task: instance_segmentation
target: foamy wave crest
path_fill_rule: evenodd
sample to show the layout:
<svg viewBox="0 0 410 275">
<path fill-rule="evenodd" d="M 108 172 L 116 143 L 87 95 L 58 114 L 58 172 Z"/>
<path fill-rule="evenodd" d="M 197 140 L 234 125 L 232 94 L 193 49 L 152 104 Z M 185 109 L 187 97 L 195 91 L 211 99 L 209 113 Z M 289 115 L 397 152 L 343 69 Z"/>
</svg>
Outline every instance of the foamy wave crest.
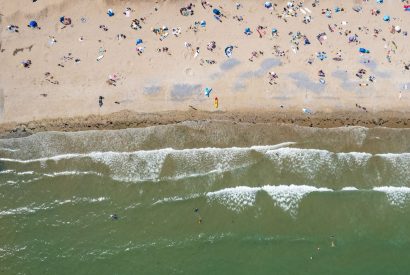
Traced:
<svg viewBox="0 0 410 275">
<path fill-rule="evenodd" d="M 284 211 L 289 212 L 293 215 L 295 215 L 298 208 L 300 202 L 304 197 L 310 193 L 315 192 L 331 192 L 334 190 L 327 188 L 320 188 L 312 186 L 304 185 L 287 185 L 271 186 L 267 185 L 262 187 L 262 190 L 269 194 L 275 202 L 275 204 L 284 210 Z"/>
<path fill-rule="evenodd" d="M 376 191 L 385 193 L 389 201 L 392 205 L 401 206 L 405 204 L 410 198 L 410 188 L 408 187 L 400 187 L 386 186 L 383 186 L 379 187 L 374 187 L 373 190 Z"/>
<path fill-rule="evenodd" d="M 63 172 L 45 173 L 44 176 L 49 177 L 70 176 L 75 176 L 86 175 L 90 175 L 103 176 L 101 175 L 103 174 L 92 171 L 61 171 Z"/>
<path fill-rule="evenodd" d="M 0 174 L 13 174 L 17 172 L 14 170 L 9 170 L 11 169 L 7 170 L 0 171 Z"/>
<path fill-rule="evenodd" d="M 60 155 L 49 157 L 40 158 L 24 160 L 22 159 L 1 158 L 0 157 L 0 161 L 6 162 L 25 163 L 23 164 L 30 163 L 39 162 L 54 161 L 58 161 L 66 159 L 70 159 L 82 157 L 86 156 L 86 154 L 62 154 L 64 155 Z"/>
<path fill-rule="evenodd" d="M 347 186 L 349 187 L 344 187 L 340 190 L 343 191 L 358 191 L 359 189 L 355 187 Z"/>
<path fill-rule="evenodd" d="M 390 183 L 395 184 L 408 181 L 410 178 L 410 153 L 403 153 L 397 154 L 390 153 L 386 154 L 377 154 L 376 156 L 381 158 L 388 164 L 387 169 L 391 170 L 387 172 L 386 173 L 394 175 L 393 180 L 394 178 L 394 183 L 390 182 Z"/>
<path fill-rule="evenodd" d="M 184 201 L 197 198 L 201 196 L 201 194 L 190 194 L 192 195 L 184 196 L 179 196 L 169 197 L 159 200 L 152 204 L 155 205 L 160 204 L 173 202 Z"/>
<path fill-rule="evenodd" d="M 18 149 L 4 148 L 0 148 L 0 152 L 1 151 L 16 152 L 20 150 Z"/>
<path fill-rule="evenodd" d="M 220 173 L 253 164 L 255 160 L 248 156 L 253 152 L 264 153 L 269 150 L 274 150 L 281 147 L 295 144 L 292 142 L 286 142 L 275 145 L 270 145 L 246 147 L 216 148 L 199 148 L 178 150 L 170 148 L 143 151 L 127 152 L 93 152 L 85 154 L 68 154 L 42 158 L 26 160 L 1 158 L 0 161 L 25 163 L 55 161 L 88 158 L 95 162 L 101 163 L 109 167 L 111 173 L 111 177 L 116 180 L 129 182 L 138 181 L 156 181 L 162 178 L 167 179 L 179 179 L 189 177 L 203 176 L 212 173 Z M 169 165 L 173 169 L 164 169 Z"/>
<path fill-rule="evenodd" d="M 275 150 L 270 150 L 266 153 L 270 159 L 274 162 L 276 168 L 280 170 L 290 171 L 309 179 L 313 180 L 319 175 L 325 175 L 331 173 L 333 174 L 339 171 L 343 168 L 351 170 L 356 169 L 359 167 L 364 167 L 372 155 L 367 153 L 350 152 L 348 153 L 336 153 L 325 150 L 293 148 L 280 148 Z"/>
<path fill-rule="evenodd" d="M 245 208 L 249 206 L 253 206 L 256 200 L 256 195 L 260 188 L 256 187 L 239 186 L 232 188 L 228 188 L 213 192 L 209 192 L 206 196 L 209 201 L 217 201 L 222 204 L 226 206 L 227 208 L 236 212 L 239 212 Z"/>
<path fill-rule="evenodd" d="M 68 204 L 89 203 L 93 203 L 106 201 L 110 199 L 106 197 L 91 198 L 85 197 L 72 197 L 74 198 L 63 200 L 56 200 L 50 203 L 44 203 L 40 205 L 30 204 L 29 206 L 25 206 L 12 209 L 8 209 L 0 211 L 0 217 L 2 216 L 17 215 L 22 215 L 26 214 L 35 213 L 41 210 L 45 210 L 52 209 L 58 206 Z"/>
<path fill-rule="evenodd" d="M 91 153 L 90 157 L 94 160 L 101 162 L 108 166 L 111 170 L 113 179 L 121 181 L 131 182 L 136 181 L 157 181 L 161 179 L 176 180 L 185 178 L 202 176 L 214 173 L 221 173 L 235 169 L 248 166 L 255 161 L 248 157 L 250 152 L 254 151 L 262 153 L 284 146 L 288 146 L 295 143 L 291 142 L 287 142 L 282 144 L 262 146 L 221 148 L 199 148 L 178 150 L 170 148 L 148 151 L 126 152 L 105 152 Z M 173 169 L 166 169 L 169 164 Z"/>
<path fill-rule="evenodd" d="M 296 215 L 300 201 L 308 194 L 314 192 L 331 192 L 334 190 L 327 188 L 321 188 L 305 185 L 285 185 L 273 186 L 268 185 L 261 187 L 253 187 L 241 186 L 223 189 L 218 191 L 207 193 L 207 197 L 209 201 L 217 201 L 225 206 L 229 209 L 238 212 L 246 208 L 255 204 L 257 192 L 265 192 L 275 201 L 275 205 L 281 208 L 292 215 Z"/>
</svg>

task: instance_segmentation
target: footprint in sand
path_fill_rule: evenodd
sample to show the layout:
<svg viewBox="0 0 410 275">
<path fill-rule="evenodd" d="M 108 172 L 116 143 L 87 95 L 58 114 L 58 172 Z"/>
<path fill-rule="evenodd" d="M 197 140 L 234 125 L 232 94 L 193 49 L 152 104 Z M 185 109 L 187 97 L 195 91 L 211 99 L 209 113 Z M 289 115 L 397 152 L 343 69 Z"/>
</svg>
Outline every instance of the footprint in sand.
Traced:
<svg viewBox="0 0 410 275">
<path fill-rule="evenodd" d="M 188 76 L 193 76 L 194 74 L 193 70 L 191 69 L 193 68 L 188 68 L 186 69 L 185 70 L 185 74 Z"/>
</svg>

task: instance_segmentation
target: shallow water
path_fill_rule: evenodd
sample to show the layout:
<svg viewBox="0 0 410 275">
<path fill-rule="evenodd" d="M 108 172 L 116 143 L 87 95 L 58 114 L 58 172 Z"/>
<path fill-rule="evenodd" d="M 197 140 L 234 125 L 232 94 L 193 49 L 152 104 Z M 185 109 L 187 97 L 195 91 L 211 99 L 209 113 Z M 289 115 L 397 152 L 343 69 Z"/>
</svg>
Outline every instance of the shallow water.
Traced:
<svg viewBox="0 0 410 275">
<path fill-rule="evenodd" d="M 407 274 L 410 267 L 410 131 L 405 129 L 359 128 L 320 129 L 264 124 L 236 124 L 221 122 L 188 122 L 184 124 L 112 131 L 95 131 L 71 133 L 48 132 L 18 139 L 0 140 L 0 260 L 0 270 L 5 274 L 286 274 Z M 118 214 L 118 221 L 110 218 L 112 213 Z"/>
</svg>

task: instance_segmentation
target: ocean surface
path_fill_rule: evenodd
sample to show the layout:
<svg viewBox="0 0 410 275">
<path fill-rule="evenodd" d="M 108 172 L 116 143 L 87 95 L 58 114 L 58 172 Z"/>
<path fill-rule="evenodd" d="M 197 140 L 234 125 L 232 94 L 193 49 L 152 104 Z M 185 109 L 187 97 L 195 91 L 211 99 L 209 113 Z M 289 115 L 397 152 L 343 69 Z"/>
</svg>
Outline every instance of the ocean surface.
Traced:
<svg viewBox="0 0 410 275">
<path fill-rule="evenodd" d="M 25 138 L 0 140 L 0 274 L 376 274 L 410 274 L 410 130 L 400 129 L 348 127 L 333 129 L 319 129 L 285 125 L 255 124 L 236 124 L 225 122 L 187 122 L 182 124 L 135 129 L 67 133 L 57 132 L 40 133 Z"/>
</svg>

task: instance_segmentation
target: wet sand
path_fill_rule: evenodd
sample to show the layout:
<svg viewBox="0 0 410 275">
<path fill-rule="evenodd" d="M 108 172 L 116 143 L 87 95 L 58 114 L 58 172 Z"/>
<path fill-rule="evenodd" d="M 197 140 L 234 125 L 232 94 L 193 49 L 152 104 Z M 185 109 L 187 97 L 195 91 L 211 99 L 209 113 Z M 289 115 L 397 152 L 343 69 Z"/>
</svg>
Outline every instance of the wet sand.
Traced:
<svg viewBox="0 0 410 275">
<path fill-rule="evenodd" d="M 324 128 L 329 128 L 355 126 L 360 126 L 369 128 L 378 127 L 403 128 L 410 128 L 410 113 L 390 112 L 369 113 L 364 111 L 350 112 L 341 112 L 305 114 L 298 112 L 293 113 L 288 111 L 278 112 L 260 112 L 251 111 L 237 112 L 226 112 L 220 111 L 214 112 L 210 112 L 191 109 L 190 111 L 174 111 L 154 113 L 138 113 L 130 111 L 123 111 L 107 115 L 92 115 L 85 117 L 64 118 L 39 120 L 26 123 L 9 123 L 0 125 L 0 137 L 4 138 L 21 137 L 44 131 L 64 131 L 62 132 L 93 130 L 103 130 L 133 128 L 146 127 L 157 125 L 177 124 L 186 121 L 230 121 L 233 123 L 269 123 L 286 124 L 311 127 Z"/>
</svg>

